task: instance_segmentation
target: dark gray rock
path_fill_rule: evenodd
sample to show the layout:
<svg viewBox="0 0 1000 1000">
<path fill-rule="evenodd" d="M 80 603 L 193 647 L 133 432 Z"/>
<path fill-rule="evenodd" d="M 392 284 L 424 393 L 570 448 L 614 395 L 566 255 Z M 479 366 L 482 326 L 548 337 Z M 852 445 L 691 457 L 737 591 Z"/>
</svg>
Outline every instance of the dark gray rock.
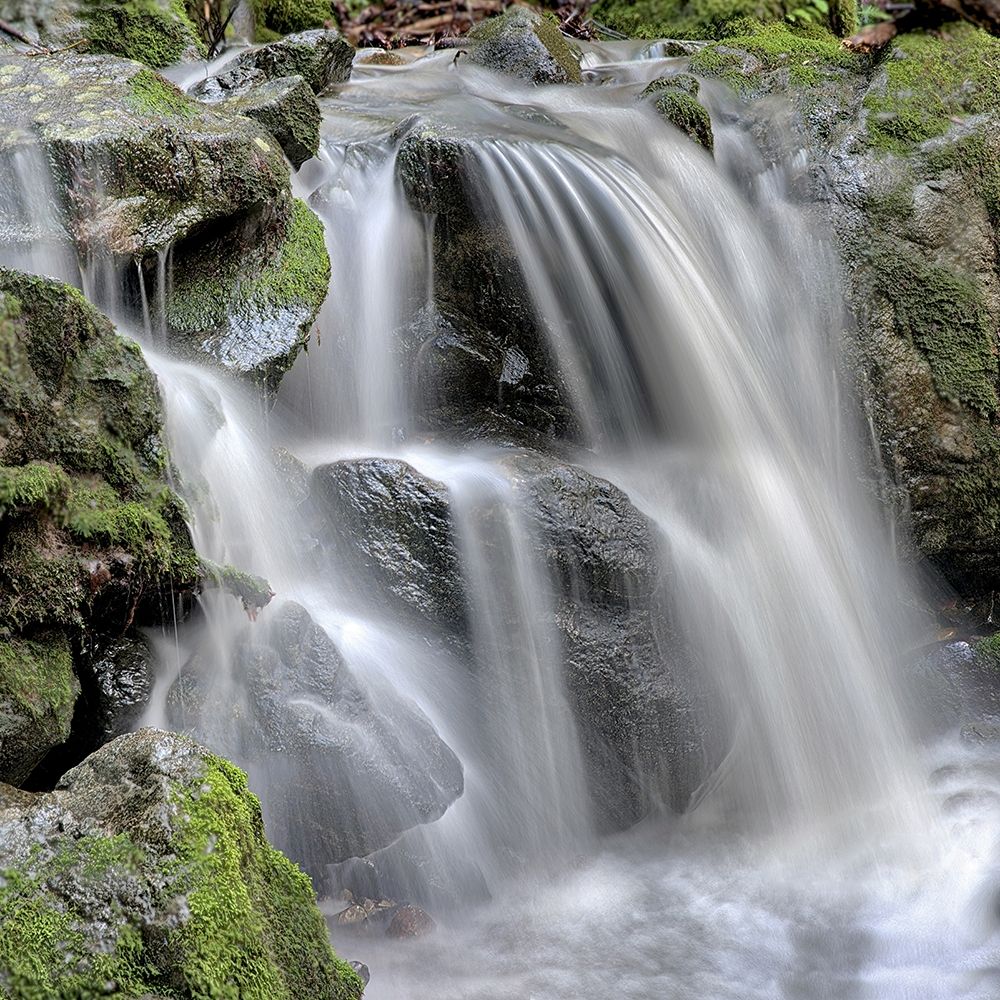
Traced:
<svg viewBox="0 0 1000 1000">
<path fill-rule="evenodd" d="M 376 580 L 384 596 L 412 614 L 457 631 L 464 631 L 466 610 L 460 575 L 460 562 L 453 535 L 448 495 L 444 485 L 423 476 L 403 461 L 375 458 L 342 461 L 318 467 L 312 476 L 312 496 L 326 520 L 326 526 L 342 552 Z"/>
<path fill-rule="evenodd" d="M 536 84 L 581 82 L 580 54 L 561 33 L 556 22 L 541 14 L 523 7 L 510 7 L 507 11 L 480 24 L 469 35 L 471 61 L 493 71 L 512 75 Z"/>
<path fill-rule="evenodd" d="M 347 81 L 351 73 L 354 49 L 339 32 L 333 29 L 316 29 L 289 35 L 273 43 L 247 50 L 226 66 L 224 72 L 196 86 L 191 92 L 198 97 L 218 98 L 229 94 L 242 92 L 259 83 L 294 76 L 301 76 L 316 95 L 321 94 L 333 85 Z"/>
<path fill-rule="evenodd" d="M 381 849 L 412 827 L 435 820 L 463 793 L 462 766 L 417 706 L 377 683 L 360 684 L 333 642 L 301 606 L 288 602 L 266 621 L 259 622 L 237 650 L 237 668 L 245 686 L 246 704 L 233 706 L 230 693 L 213 687 L 210 663 L 186 669 L 187 686 L 169 698 L 172 725 L 210 732 L 223 717 L 235 755 L 256 778 L 273 842 L 319 879 L 328 865 Z"/>
<path fill-rule="evenodd" d="M 93 689 L 88 698 L 91 703 L 88 715 L 88 726 L 97 747 L 129 731 L 139 719 L 149 702 L 155 678 L 153 654 L 142 634 L 133 632 L 112 640 L 81 668 L 93 684 Z"/>
<path fill-rule="evenodd" d="M 278 141 L 294 169 L 298 169 L 304 162 L 319 152 L 321 113 L 315 96 L 303 78 L 298 76 L 281 78 L 254 86 L 244 93 L 224 101 L 222 106 L 235 113 L 244 115 L 258 122 Z"/>
</svg>

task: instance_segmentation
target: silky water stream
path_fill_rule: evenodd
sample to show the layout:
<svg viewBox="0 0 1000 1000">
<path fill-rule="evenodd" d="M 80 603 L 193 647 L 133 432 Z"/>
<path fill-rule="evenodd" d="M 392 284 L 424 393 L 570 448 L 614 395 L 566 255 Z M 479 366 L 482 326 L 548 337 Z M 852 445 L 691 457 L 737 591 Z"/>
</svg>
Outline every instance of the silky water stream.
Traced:
<svg viewBox="0 0 1000 1000">
<path fill-rule="evenodd" d="M 171 449 L 201 554 L 267 578 L 277 597 L 252 623 L 229 595 L 207 592 L 191 620 L 156 638 L 161 672 L 145 722 L 187 730 L 248 768 L 272 837 L 330 890 L 357 882 L 427 906 L 439 925 L 429 937 L 400 942 L 330 923 L 337 948 L 372 967 L 372 1000 L 548 1000 L 982 998 L 1000 996 L 996 868 L 1000 772 L 988 749 L 920 738 L 900 708 L 898 666 L 918 639 L 906 576 L 895 566 L 885 527 L 861 483 L 861 439 L 837 390 L 835 344 L 844 322 L 830 257 L 815 224 L 785 198 L 786 165 L 764 166 L 730 110 L 719 118 L 715 163 L 636 100 L 644 83 L 678 64 L 612 48 L 587 55 L 596 86 L 528 88 L 488 74 L 446 52 L 391 67 L 363 67 L 324 107 L 324 150 L 296 175 L 297 191 L 324 220 L 334 276 L 313 342 L 285 378 L 272 409 L 223 374 L 169 357 L 155 321 L 170 258 L 145 296 L 143 346 L 164 393 Z M 498 350 L 499 394 L 484 411 L 455 418 L 455 394 L 478 392 L 474 365 L 427 392 L 428 354 L 470 335 L 453 327 L 463 265 L 500 244 L 521 295 L 470 353 Z M 604 745 L 621 727 L 599 718 L 602 657 L 609 673 L 633 670 L 661 728 L 636 727 L 617 756 Z M 424 134 L 459 152 L 460 204 L 410 204 L 403 188 Z M 509 406 L 540 368 L 548 426 L 522 435 Z M 599 644 L 583 696 L 574 677 L 588 640 Z M 468 310 L 483 313 L 500 291 L 474 288 Z M 624 559 L 626 586 L 601 574 Z M 99 285 L 83 283 L 104 308 L 114 307 Z M 625 652 L 599 643 L 625 634 Z M 369 561 L 351 560 L 363 538 Z"/>
</svg>

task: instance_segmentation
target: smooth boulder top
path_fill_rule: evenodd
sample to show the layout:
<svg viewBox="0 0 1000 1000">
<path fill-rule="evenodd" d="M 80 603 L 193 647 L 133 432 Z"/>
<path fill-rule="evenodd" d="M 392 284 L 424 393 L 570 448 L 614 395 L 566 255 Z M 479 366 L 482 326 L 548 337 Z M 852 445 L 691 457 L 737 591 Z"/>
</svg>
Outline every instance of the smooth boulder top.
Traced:
<svg viewBox="0 0 1000 1000">
<path fill-rule="evenodd" d="M 556 22 L 527 8 L 511 7 L 505 12 L 478 25 L 469 35 L 471 61 L 493 71 L 515 76 L 535 84 L 558 83 L 581 83 L 580 54 L 561 33 Z"/>
</svg>

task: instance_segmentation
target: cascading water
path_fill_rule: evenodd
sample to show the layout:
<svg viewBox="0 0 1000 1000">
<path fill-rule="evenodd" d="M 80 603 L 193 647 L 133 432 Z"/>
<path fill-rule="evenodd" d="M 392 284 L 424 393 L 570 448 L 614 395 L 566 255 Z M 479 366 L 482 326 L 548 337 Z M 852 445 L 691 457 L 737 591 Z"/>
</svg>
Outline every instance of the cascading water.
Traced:
<svg viewBox="0 0 1000 1000">
<path fill-rule="evenodd" d="M 527 89 L 437 54 L 401 68 L 365 69 L 324 105 L 325 150 L 296 180 L 325 223 L 334 277 L 314 341 L 285 379 L 272 413 L 231 379 L 166 355 L 159 326 L 170 255 L 130 308 L 103 287 L 119 279 L 89 273 L 87 292 L 118 317 L 145 318 L 144 350 L 164 389 L 171 449 L 201 555 L 264 576 L 279 596 L 254 624 L 223 594 L 207 592 L 194 619 L 161 638 L 160 678 L 145 721 L 187 728 L 249 768 L 272 836 L 321 878 L 332 861 L 348 882 L 354 857 L 373 855 L 382 884 L 431 902 L 451 932 L 400 946 L 365 937 L 373 997 L 758 998 L 985 998 L 996 993 L 995 926 L 967 922 L 964 907 L 982 916 L 994 806 L 958 812 L 949 832 L 937 822 L 937 800 L 996 783 L 975 753 L 940 750 L 929 792 L 897 704 L 891 664 L 911 642 L 900 579 L 875 515 L 858 488 L 853 428 L 840 415 L 832 342 L 841 324 L 829 261 L 781 190 L 781 168 L 759 169 L 738 130 L 719 129 L 716 167 L 634 101 L 643 82 L 672 68 L 672 60 L 614 61 L 596 48 L 587 60 L 604 87 Z M 485 422 L 507 444 L 520 390 L 548 358 L 557 374 L 537 396 L 552 425 L 526 438 L 559 456 L 525 455 L 524 447 L 467 447 L 429 414 L 421 373 L 429 350 L 456 342 L 442 288 L 455 240 L 479 226 L 499 233 L 528 301 L 515 304 L 542 342 L 537 354 L 500 342 L 499 391 Z M 585 726 L 573 667 L 591 635 L 635 620 L 651 623 L 643 653 L 627 646 L 622 660 L 639 675 L 651 656 L 671 685 L 670 711 L 694 720 L 648 762 L 633 747 L 611 759 L 650 817 L 635 831 L 598 841 L 615 822 L 591 759 L 607 718 Z M 459 150 L 465 219 L 408 205 L 398 150 L 428 122 Z M 583 480 L 587 518 L 605 533 L 568 564 L 543 527 L 551 505 L 568 504 Z M 653 808 L 678 792 L 674 756 L 682 743 L 701 770 L 685 817 L 668 819 Z M 393 550 L 381 535 L 376 513 L 390 511 L 410 550 Z M 54 269 L 50 255 L 14 261 L 37 270 Z M 608 581 L 607 565 L 629 558 L 628 571 Z M 472 289 L 473 310 L 499 290 Z M 351 557 L 370 532 L 365 563 Z"/>
</svg>

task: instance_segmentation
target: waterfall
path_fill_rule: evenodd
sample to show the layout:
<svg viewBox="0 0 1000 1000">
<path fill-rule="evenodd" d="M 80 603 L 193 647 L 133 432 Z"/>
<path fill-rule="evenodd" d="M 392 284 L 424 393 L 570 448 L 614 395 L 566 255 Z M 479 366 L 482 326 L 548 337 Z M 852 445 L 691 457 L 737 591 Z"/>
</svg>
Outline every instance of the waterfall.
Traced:
<svg viewBox="0 0 1000 1000">
<path fill-rule="evenodd" d="M 937 800 L 966 793 L 980 765 L 974 753 L 928 783 L 900 704 L 897 659 L 914 644 L 906 573 L 897 566 L 873 501 L 866 493 L 862 437 L 837 388 L 837 342 L 845 322 L 824 236 L 786 195 L 783 164 L 764 166 L 744 140 L 720 124 L 716 163 L 637 102 L 640 86 L 670 62 L 612 63 L 596 47 L 588 58 L 606 86 L 527 88 L 438 53 L 391 72 L 365 71 L 324 102 L 324 149 L 295 176 L 296 191 L 323 220 L 333 279 L 312 339 L 269 402 L 235 377 L 171 354 L 166 320 L 172 257 L 165 248 L 152 269 L 98 260 L 71 266 L 34 234 L 8 263 L 73 279 L 138 342 L 161 384 L 175 478 L 202 558 L 265 578 L 276 597 L 254 620 L 223 589 L 205 589 L 191 618 L 155 637 L 159 675 L 143 722 L 188 731 L 249 770 L 271 838 L 305 867 L 324 894 L 340 889 L 419 900 L 448 925 L 423 951 L 372 940 L 372 996 L 621 998 L 949 998 L 967 994 L 949 967 L 962 952 L 957 905 L 929 932 L 953 861 L 967 899 L 982 882 L 987 833 L 971 819 L 957 845 L 942 846 Z M 26 159 L 12 216 L 53 230 L 51 196 L 29 199 Z M 452 158 L 448 176 L 419 151 L 429 135 Z M 897 940 L 896 909 L 928 954 Z M 991 956 L 993 927 L 985 917 L 979 951 Z M 413 166 L 430 171 L 429 188 L 413 183 Z M 918 885 L 925 862 L 934 874 L 927 896 Z"/>
</svg>

